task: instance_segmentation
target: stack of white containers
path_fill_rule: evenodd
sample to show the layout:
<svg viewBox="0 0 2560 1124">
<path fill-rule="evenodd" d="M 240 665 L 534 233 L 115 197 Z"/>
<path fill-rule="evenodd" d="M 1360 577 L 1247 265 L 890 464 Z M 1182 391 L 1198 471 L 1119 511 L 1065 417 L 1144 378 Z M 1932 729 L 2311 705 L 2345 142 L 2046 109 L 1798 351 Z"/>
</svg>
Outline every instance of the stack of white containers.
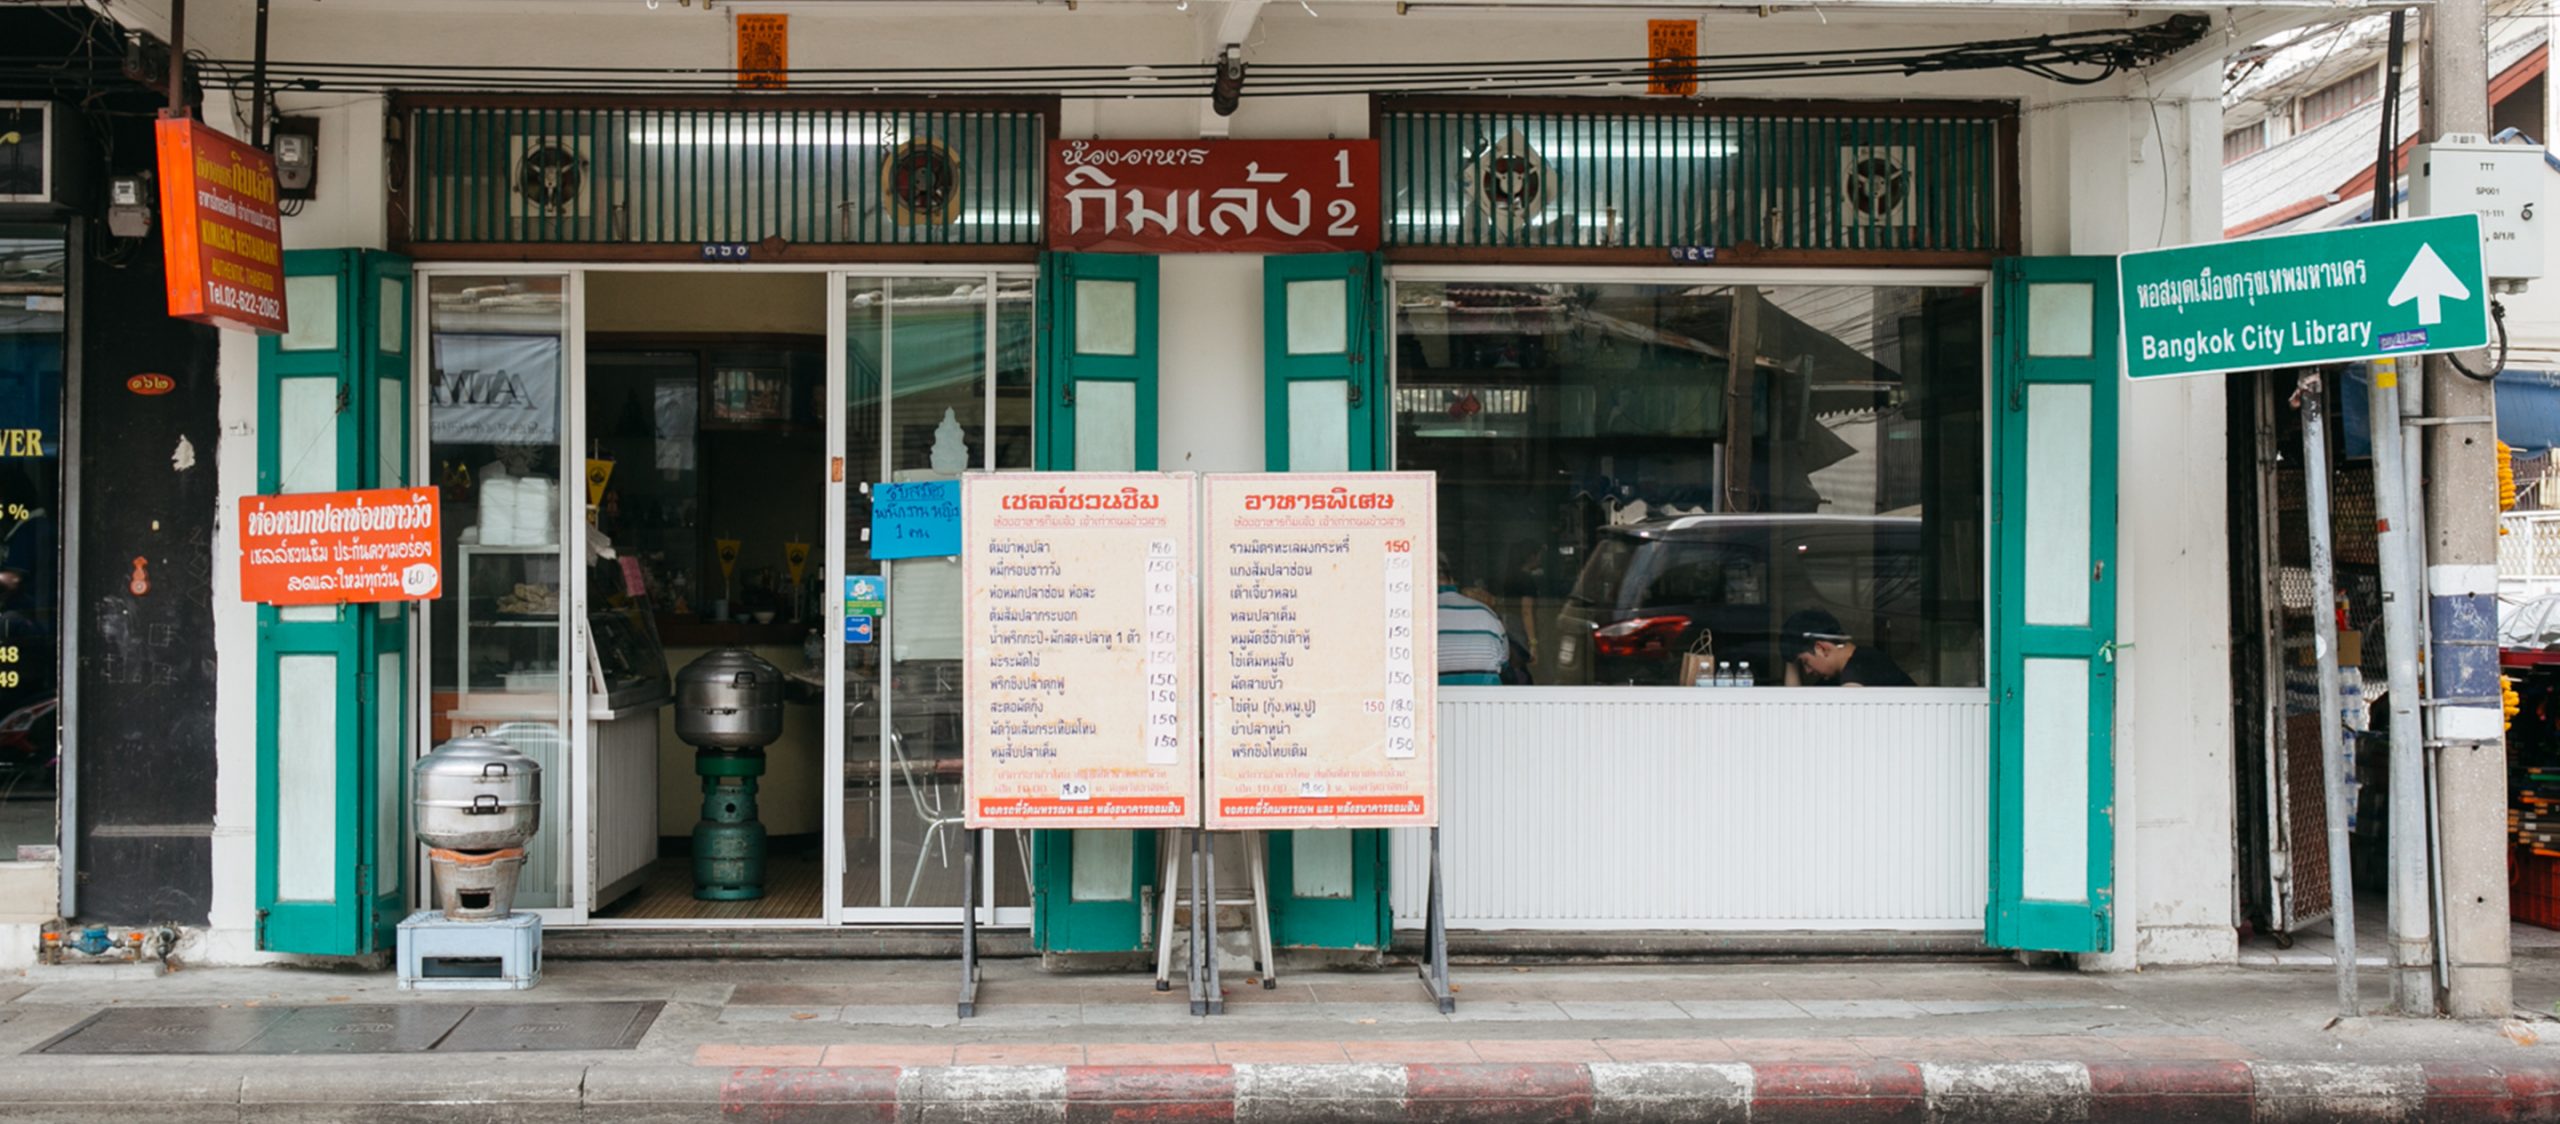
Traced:
<svg viewBox="0 0 2560 1124">
<path fill-rule="evenodd" d="M 479 543 L 495 546 L 536 546 L 552 544 L 557 526 L 558 485 L 553 479 L 538 477 L 500 477 L 484 478 L 480 486 Z"/>
</svg>

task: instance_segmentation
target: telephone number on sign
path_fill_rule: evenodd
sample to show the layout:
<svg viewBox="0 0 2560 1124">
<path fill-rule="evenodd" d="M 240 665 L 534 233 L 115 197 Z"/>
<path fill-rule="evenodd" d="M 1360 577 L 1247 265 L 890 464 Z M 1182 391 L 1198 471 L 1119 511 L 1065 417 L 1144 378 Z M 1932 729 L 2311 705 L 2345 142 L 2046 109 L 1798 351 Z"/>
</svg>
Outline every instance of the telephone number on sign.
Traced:
<svg viewBox="0 0 2560 1124">
<path fill-rule="evenodd" d="M 282 317 L 281 301 L 276 297 L 246 292 L 230 285 L 215 283 L 208 286 L 208 300 L 212 305 L 262 319 L 277 319 Z"/>
</svg>

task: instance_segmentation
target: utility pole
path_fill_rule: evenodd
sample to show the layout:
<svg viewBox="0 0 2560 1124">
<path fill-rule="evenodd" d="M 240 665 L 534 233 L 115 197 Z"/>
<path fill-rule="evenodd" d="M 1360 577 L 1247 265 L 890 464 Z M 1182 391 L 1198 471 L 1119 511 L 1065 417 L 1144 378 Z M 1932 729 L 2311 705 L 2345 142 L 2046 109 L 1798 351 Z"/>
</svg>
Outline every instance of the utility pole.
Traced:
<svg viewBox="0 0 2560 1124">
<path fill-rule="evenodd" d="M 2432 797 L 2442 842 L 2438 860 L 2443 906 L 2441 939 L 2447 968 L 2446 1012 L 2457 1017 L 2503 1017 L 2512 1012 L 2505 823 L 2507 776 L 2497 660 L 2495 403 L 2491 384 L 2458 371 L 2449 355 L 2426 358 L 2426 517 L 2431 671 Z M 2420 138 L 2490 133 L 2485 27 L 2482 0 L 2451 0 L 2425 9 Z M 2400 821 L 2396 807 L 2391 838 L 2424 840 L 2428 824 Z M 2493 371 L 2486 355 L 2475 353 L 2463 362 L 2483 376 Z"/>
</svg>

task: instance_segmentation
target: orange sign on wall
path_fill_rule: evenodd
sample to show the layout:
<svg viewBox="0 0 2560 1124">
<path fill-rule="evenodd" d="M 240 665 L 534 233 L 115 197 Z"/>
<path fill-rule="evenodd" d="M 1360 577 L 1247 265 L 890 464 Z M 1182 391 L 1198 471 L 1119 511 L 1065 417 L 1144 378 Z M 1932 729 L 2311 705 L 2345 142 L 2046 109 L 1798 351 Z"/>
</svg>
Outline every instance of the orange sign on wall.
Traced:
<svg viewBox="0 0 2560 1124">
<path fill-rule="evenodd" d="M 1647 93 L 1651 95 L 1689 97 L 1698 93 L 1698 80 L 1696 76 L 1699 24 L 1697 20 L 1659 19 L 1648 21 L 1648 56 L 1650 60 Z"/>
<path fill-rule="evenodd" d="M 265 153 L 191 119 L 163 117 L 155 126 L 168 310 L 172 316 L 245 331 L 280 335 L 286 327 L 276 186 L 272 159 Z"/>
<path fill-rule="evenodd" d="M 736 84 L 741 89 L 783 90 L 788 86 L 788 14 L 735 14 Z"/>
<path fill-rule="evenodd" d="M 242 497 L 239 524 L 242 597 L 247 601 L 281 605 L 435 599 L 440 595 L 442 566 L 438 491 L 434 486 L 322 493 Z"/>
</svg>

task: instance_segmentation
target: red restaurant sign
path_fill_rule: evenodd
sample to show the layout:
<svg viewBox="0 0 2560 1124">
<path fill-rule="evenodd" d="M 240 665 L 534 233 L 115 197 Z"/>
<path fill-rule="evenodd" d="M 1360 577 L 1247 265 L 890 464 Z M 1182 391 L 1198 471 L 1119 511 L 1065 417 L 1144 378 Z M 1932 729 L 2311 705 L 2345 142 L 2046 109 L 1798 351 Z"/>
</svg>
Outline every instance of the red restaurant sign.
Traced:
<svg viewBox="0 0 2560 1124">
<path fill-rule="evenodd" d="M 159 187 L 169 315 L 229 328 L 274 335 L 285 331 L 279 216 L 273 162 L 265 153 L 191 119 L 162 117 L 156 124 Z"/>
<path fill-rule="evenodd" d="M 436 487 L 419 487 L 241 497 L 239 526 L 241 591 L 245 601 L 282 605 L 435 599 L 441 592 L 440 506 Z"/>
<path fill-rule="evenodd" d="M 1369 251 L 1381 245 L 1379 150 L 1376 141 L 1070 141 L 1052 141 L 1047 176 L 1047 227 L 1051 249 L 1139 253 Z"/>
</svg>

